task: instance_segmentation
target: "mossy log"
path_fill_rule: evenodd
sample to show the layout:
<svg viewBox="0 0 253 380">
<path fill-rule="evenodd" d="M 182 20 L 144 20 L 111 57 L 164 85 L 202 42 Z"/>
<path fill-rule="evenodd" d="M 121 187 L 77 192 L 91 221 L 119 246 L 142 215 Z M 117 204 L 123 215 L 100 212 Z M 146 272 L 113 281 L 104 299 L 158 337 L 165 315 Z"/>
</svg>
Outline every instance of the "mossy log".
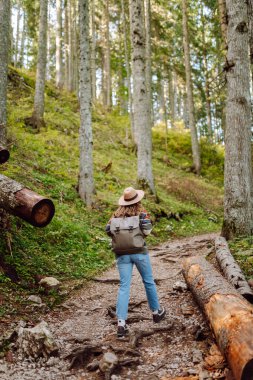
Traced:
<svg viewBox="0 0 253 380">
<path fill-rule="evenodd" d="M 0 208 L 4 209 L 11 214 L 19 217 L 26 221 L 32 225 L 38 227 L 43 227 L 49 224 L 53 217 L 55 212 L 55 208 L 53 202 L 49 199 L 39 195 L 25 187 L 21 184 L 3 175 L 0 175 Z"/>
<path fill-rule="evenodd" d="M 224 274 L 226 278 L 237 290 L 240 294 L 250 302 L 253 303 L 253 292 L 248 283 L 241 270 L 239 266 L 234 259 L 229 249 L 226 239 L 223 237 L 219 237 L 215 239 L 215 243 L 216 257 L 221 269 Z"/>
<path fill-rule="evenodd" d="M 1 146 L 0 147 L 0 164 L 2 164 L 8 161 L 9 157 L 10 157 L 10 153 L 9 152 L 5 147 Z"/>
<path fill-rule="evenodd" d="M 206 315 L 214 333 L 220 349 L 225 356 L 232 370 L 236 380 L 253 380 L 253 342 L 252 338 L 253 324 L 253 306 L 244 299 L 203 257 L 191 257 L 183 260 L 183 272 L 185 279 L 195 298 Z"/>
</svg>

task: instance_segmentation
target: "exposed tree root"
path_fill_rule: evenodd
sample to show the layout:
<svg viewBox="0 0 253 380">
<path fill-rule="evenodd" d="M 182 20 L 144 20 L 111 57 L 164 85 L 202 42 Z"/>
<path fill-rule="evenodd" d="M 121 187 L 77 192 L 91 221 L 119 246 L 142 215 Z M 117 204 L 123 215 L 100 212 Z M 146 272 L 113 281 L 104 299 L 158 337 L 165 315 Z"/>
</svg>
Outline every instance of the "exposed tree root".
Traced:
<svg viewBox="0 0 253 380">
<path fill-rule="evenodd" d="M 65 356 L 64 359 L 67 359 L 71 361 L 69 368 L 70 369 L 75 368 L 79 368 L 85 366 L 88 361 L 93 354 L 101 354 L 103 351 L 100 345 L 98 344 L 89 344 L 82 347 L 78 347 L 74 349 L 73 350 L 73 351 Z"/>
<path fill-rule="evenodd" d="M 169 324 L 170 325 L 153 328 L 149 330 L 134 330 L 133 333 L 130 334 L 129 345 L 132 349 L 133 348 L 137 347 L 139 340 L 145 337 L 153 335 L 160 332 L 164 332 L 169 331 L 171 330 L 173 326 L 173 322 Z"/>
</svg>

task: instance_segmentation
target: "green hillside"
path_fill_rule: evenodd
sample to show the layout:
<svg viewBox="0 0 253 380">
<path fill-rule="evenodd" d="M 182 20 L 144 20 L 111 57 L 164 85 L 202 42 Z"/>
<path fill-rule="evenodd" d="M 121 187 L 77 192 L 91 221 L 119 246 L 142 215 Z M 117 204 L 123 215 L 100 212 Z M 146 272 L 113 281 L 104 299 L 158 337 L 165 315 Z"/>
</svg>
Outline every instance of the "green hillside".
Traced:
<svg viewBox="0 0 253 380">
<path fill-rule="evenodd" d="M 119 115 L 116 109 L 109 113 L 96 104 L 94 108 L 93 118 L 94 138 L 94 163 L 96 190 L 96 202 L 92 211 L 88 211 L 78 196 L 76 189 L 78 174 L 78 132 L 79 124 L 78 103 L 75 96 L 63 91 L 59 92 L 49 83 L 46 88 L 46 106 L 45 119 L 47 127 L 37 133 L 25 124 L 25 119 L 31 116 L 34 93 L 34 77 L 27 73 L 10 69 L 8 95 L 8 122 L 11 156 L 10 161 L 0 167 L 1 173 L 52 199 L 56 207 L 56 213 L 51 223 L 45 228 L 39 230 L 12 216 L 9 237 L 11 243 L 11 252 L 7 250 L 4 237 L 1 238 L 1 251 L 7 264 L 16 272 L 18 279 L 17 284 L 10 284 L 7 269 L 0 272 L 0 285 L 3 289 L 7 284 L 18 293 L 21 288 L 33 293 L 38 291 L 35 279 L 37 275 L 52 275 L 62 281 L 85 280 L 110 265 L 113 259 L 109 246 L 109 240 L 104 232 L 106 222 L 110 216 L 123 189 L 128 186 L 136 186 L 136 154 L 130 141 L 126 141 L 126 128 L 130 129 L 128 117 Z M 193 235 L 220 229 L 222 213 L 223 169 L 223 148 L 209 145 L 203 140 L 201 144 L 203 165 L 203 175 L 198 178 L 190 172 L 191 162 L 190 134 L 185 130 L 169 131 L 168 138 L 168 157 L 165 156 L 165 144 L 164 125 L 153 128 L 153 167 L 159 203 L 155 202 L 154 196 L 147 195 L 143 203 L 151 213 L 154 224 L 153 234 L 149 241 L 150 246 L 180 236 Z M 10 312 L 10 306 L 5 306 L 0 313 Z M 55 296 L 52 303 L 59 299 Z"/>
</svg>

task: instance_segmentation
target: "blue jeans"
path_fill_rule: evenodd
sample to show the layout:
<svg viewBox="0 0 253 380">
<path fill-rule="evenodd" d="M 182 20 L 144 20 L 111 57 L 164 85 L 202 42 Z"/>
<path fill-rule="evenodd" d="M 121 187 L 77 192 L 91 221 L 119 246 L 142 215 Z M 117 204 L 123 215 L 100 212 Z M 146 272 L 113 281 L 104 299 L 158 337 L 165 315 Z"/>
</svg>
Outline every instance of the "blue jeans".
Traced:
<svg viewBox="0 0 253 380">
<path fill-rule="evenodd" d="M 127 319 L 128 308 L 130 293 L 130 289 L 132 274 L 133 266 L 135 264 L 142 278 L 144 284 L 148 302 L 149 306 L 152 311 L 160 309 L 156 287 L 153 277 L 152 273 L 152 269 L 149 256 L 148 254 L 130 254 L 128 255 L 122 255 L 117 258 L 117 266 L 119 271 L 120 279 L 120 286 L 118 294 L 116 309 L 117 318 L 125 320 Z"/>
</svg>

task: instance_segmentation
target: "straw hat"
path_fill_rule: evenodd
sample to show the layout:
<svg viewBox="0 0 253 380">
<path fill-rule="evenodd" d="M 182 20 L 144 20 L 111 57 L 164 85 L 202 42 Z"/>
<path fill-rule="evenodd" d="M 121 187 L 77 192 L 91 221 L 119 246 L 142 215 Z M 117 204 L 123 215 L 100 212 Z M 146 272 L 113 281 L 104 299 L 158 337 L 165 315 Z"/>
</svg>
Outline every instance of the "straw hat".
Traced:
<svg viewBox="0 0 253 380">
<path fill-rule="evenodd" d="M 125 206 L 134 204 L 140 201 L 144 196 L 144 191 L 140 190 L 136 190 L 132 187 L 129 187 L 124 190 L 123 194 L 120 198 L 118 202 L 119 205 L 121 206 Z"/>
</svg>

